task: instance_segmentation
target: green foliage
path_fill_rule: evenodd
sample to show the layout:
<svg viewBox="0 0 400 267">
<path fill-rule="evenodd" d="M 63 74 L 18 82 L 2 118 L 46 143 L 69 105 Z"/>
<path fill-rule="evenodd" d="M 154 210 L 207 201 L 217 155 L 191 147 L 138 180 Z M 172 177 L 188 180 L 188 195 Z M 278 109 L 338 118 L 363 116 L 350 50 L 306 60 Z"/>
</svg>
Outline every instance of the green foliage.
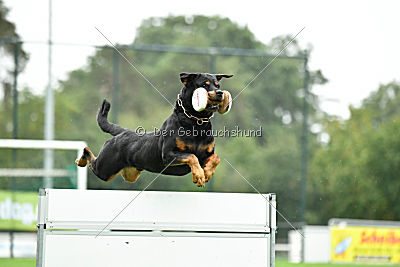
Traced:
<svg viewBox="0 0 400 267">
<path fill-rule="evenodd" d="M 23 50 L 21 45 L 13 43 L 20 38 L 16 31 L 16 27 L 15 24 L 7 19 L 7 15 L 9 11 L 7 7 L 5 7 L 2 0 L 0 0 L 0 51 L 1 59 L 3 63 L 2 66 L 6 71 L 6 76 L 0 77 L 0 87 L 2 91 L 3 97 L 3 109 L 8 110 L 11 106 L 11 99 L 12 77 L 14 70 L 14 65 L 5 63 L 6 62 L 14 62 L 15 53 L 17 48 L 18 56 L 18 60 L 19 62 L 18 71 L 22 72 L 28 59 L 27 53 Z"/>
<path fill-rule="evenodd" d="M 261 192 L 277 192 L 281 210 L 294 222 L 298 216 L 300 181 L 300 141 L 303 98 L 301 94 L 303 86 L 304 68 L 302 59 L 277 59 L 262 73 L 255 79 L 258 73 L 271 61 L 273 57 L 241 57 L 134 51 L 123 49 L 123 53 L 154 85 L 171 103 L 175 103 L 177 95 L 182 87 L 179 77 L 181 71 L 210 72 L 214 69 L 218 73 L 234 74 L 234 78 L 221 80 L 222 88 L 230 91 L 233 96 L 239 95 L 235 100 L 231 112 L 224 116 L 216 114 L 213 123 L 215 129 L 262 129 L 262 137 L 218 137 L 216 141 L 216 152 L 222 160 L 211 183 L 205 189 L 197 188 L 192 184 L 190 175 L 182 177 L 160 176 L 148 190 L 209 191 L 254 192 L 253 188 L 230 167 L 225 158 Z M 141 126 L 151 132 L 155 127 L 159 128 L 172 111 L 172 107 L 135 70 L 119 57 L 119 89 L 118 94 L 113 94 L 113 57 L 115 52 L 108 48 L 101 48 L 88 58 L 88 64 L 83 68 L 72 71 L 65 80 L 59 82 L 60 86 L 56 92 L 56 139 L 65 140 L 85 140 L 97 155 L 102 145 L 110 136 L 101 132 L 96 123 L 96 113 L 104 97 L 112 101 L 111 118 L 118 116 L 118 124 L 131 129 Z M 222 47 L 263 50 L 273 55 L 279 52 L 290 39 L 289 35 L 277 37 L 267 45 L 257 40 L 247 27 L 240 26 L 226 18 L 198 16 L 191 17 L 175 16 L 164 18 L 152 18 L 145 20 L 138 29 L 134 44 L 141 45 L 162 44 L 175 46 Z M 88 187 L 100 189 L 143 189 L 156 174 L 144 172 L 136 183 L 128 184 L 119 177 L 108 183 L 103 182 L 89 172 Z M 42 113 L 39 121 L 31 122 L 25 114 L 43 109 L 43 98 L 26 93 L 20 104 L 26 106 L 21 112 L 22 119 L 21 124 L 38 128 L 32 131 L 32 138 L 41 138 L 43 126 Z M 304 55 L 301 48 L 295 40 L 282 54 L 286 55 Z M 60 167 L 73 163 L 75 156 L 66 154 L 58 154 L 56 160 Z M 311 120 L 314 120 L 317 105 L 316 96 L 309 97 Z M 310 72 L 313 83 L 322 83 L 326 81 L 320 71 Z M 9 122 L 12 114 L 7 114 L 6 118 Z M 29 164 L 28 159 L 24 159 L 23 164 Z"/>
<path fill-rule="evenodd" d="M 9 11 L 7 7 L 4 6 L 3 0 L 0 0 L 0 37 L 5 39 L 6 40 L 19 40 L 19 36 L 16 31 L 16 27 L 14 23 L 8 20 L 7 17 Z M 14 53 L 14 46 L 11 44 L 4 43 L 0 42 L 0 49 L 4 49 L 6 55 L 13 55 Z M 20 56 L 21 66 L 23 66 L 28 57 L 26 53 L 23 49 L 19 49 Z"/>
<path fill-rule="evenodd" d="M 160 176 L 148 190 L 255 192 L 240 175 L 244 175 L 260 192 L 277 192 L 279 208 L 291 221 L 296 221 L 299 216 L 300 186 L 300 142 L 302 118 L 304 68 L 302 60 L 276 59 L 264 72 L 259 73 L 273 58 L 259 57 L 208 56 L 193 54 L 134 51 L 121 48 L 126 56 L 171 103 L 175 103 L 176 97 L 182 87 L 178 74 L 183 71 L 192 72 L 212 72 L 234 74 L 234 78 L 221 80 L 222 89 L 229 90 L 236 99 L 230 113 L 224 116 L 216 114 L 213 123 L 215 129 L 262 129 L 262 136 L 250 138 L 242 137 L 216 137 L 216 153 L 221 157 L 221 163 L 210 183 L 204 189 L 193 186 L 190 175 L 182 177 Z M 397 203 L 400 190 L 400 140 L 397 136 L 400 131 L 400 83 L 393 82 L 382 86 L 365 100 L 360 108 L 351 108 L 351 118 L 345 121 L 325 117 L 321 122 L 331 139 L 328 144 L 320 144 L 313 134 L 309 133 L 311 159 L 309 169 L 306 222 L 314 224 L 326 224 L 330 218 L 337 217 L 400 220 L 400 207 Z M 112 101 L 111 117 L 118 117 L 118 124 L 131 129 L 141 126 L 150 131 L 159 128 L 172 111 L 170 104 L 130 66 L 119 56 L 119 92 L 113 92 L 113 64 L 114 50 L 107 48 L 101 48 L 88 58 L 88 64 L 83 68 L 72 71 L 56 90 L 56 140 L 85 140 L 96 154 L 109 136 L 99 129 L 96 122 L 96 113 L 104 97 Z M 240 26 L 226 18 L 198 16 L 170 16 L 165 18 L 150 18 L 144 21 L 138 29 L 133 43 L 139 45 L 157 44 L 175 46 L 218 47 L 262 50 L 275 55 L 290 40 L 290 36 L 279 36 L 266 45 L 257 40 L 247 27 Z M 38 139 L 43 138 L 44 97 L 32 94 L 27 88 L 19 92 L 19 138 Z M 4 95 L 0 110 L 0 138 L 12 138 L 11 88 L 10 77 L 2 77 Z M 145 171 L 136 183 L 130 185 L 118 177 L 109 183 L 104 183 L 89 172 L 89 189 L 143 189 L 156 175 Z M 17 167 L 40 168 L 43 163 L 43 153 L 31 150 L 18 153 Z M 7 10 L 0 0 L 0 35 L 16 38 L 15 25 L 6 20 Z M 72 165 L 76 155 L 68 152 L 56 152 L 56 168 L 66 168 Z M 35 190 L 42 185 L 42 179 L 38 177 L 28 180 L 18 179 L 15 187 L 26 190 Z M 310 105 L 310 124 L 317 121 L 318 99 L 312 93 L 307 100 Z M 11 150 L 1 150 L 0 165 L 9 168 L 13 165 Z M 294 40 L 282 54 L 303 56 L 302 48 Z M 310 72 L 310 84 L 322 84 L 327 81 L 320 70 Z M 0 188 L 11 188 L 11 179 L 0 179 Z M 0 44 L 7 57 L 12 56 L 12 46 Z M 68 180 L 56 182 L 56 187 L 69 187 L 73 184 Z M 28 56 L 21 49 L 20 53 L 21 69 Z M 231 169 L 229 161 L 241 174 Z"/>
<path fill-rule="evenodd" d="M 14 58 L 15 49 L 17 48 L 19 65 L 18 71 L 21 72 L 24 68 L 25 64 L 28 59 L 27 55 L 20 45 L 15 46 L 14 42 L 20 38 L 17 33 L 15 24 L 7 19 L 8 9 L 4 5 L 2 0 L 0 0 L 0 59 L 2 62 L 2 73 L 6 73 L 0 77 L 0 87 L 2 98 L 0 104 L 0 138 L 12 138 L 13 125 L 12 122 L 12 100 L 13 72 L 15 71 Z M 40 109 L 42 101 L 41 97 L 35 96 L 26 89 L 20 92 L 20 98 L 19 107 L 20 111 L 18 119 L 22 122 L 19 130 L 21 138 L 40 138 L 43 136 L 41 128 L 38 128 L 40 121 L 43 117 Z M 12 163 L 12 154 L 11 150 L 2 150 L 0 157 L 0 166 L 10 168 Z M 9 188 L 11 181 L 10 179 L 1 178 L 0 182 L 1 188 Z M 27 160 L 35 164 L 35 158 L 30 155 L 26 154 L 23 160 Z"/>
<path fill-rule="evenodd" d="M 343 122 L 336 120 L 326 122 L 326 130 L 330 136 L 330 142 L 315 153 L 311 165 L 311 180 L 309 184 L 309 212 L 309 221 L 313 223 L 326 223 L 329 218 L 335 217 L 375 219 L 400 220 L 400 209 L 397 204 L 400 191 L 400 140 L 398 136 L 400 129 L 400 112 L 398 105 L 400 98 L 400 85 L 395 82 L 381 86 L 378 91 L 370 95 L 359 109 L 352 108 L 350 119 Z"/>
</svg>

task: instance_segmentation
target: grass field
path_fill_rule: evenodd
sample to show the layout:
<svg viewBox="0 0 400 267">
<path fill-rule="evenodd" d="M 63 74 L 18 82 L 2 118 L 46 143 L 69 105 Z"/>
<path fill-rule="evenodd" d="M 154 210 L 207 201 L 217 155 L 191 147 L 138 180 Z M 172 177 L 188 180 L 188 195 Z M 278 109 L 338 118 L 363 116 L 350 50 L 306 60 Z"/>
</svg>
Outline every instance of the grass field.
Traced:
<svg viewBox="0 0 400 267">
<path fill-rule="evenodd" d="M 331 267 L 335 266 L 342 267 L 371 267 L 371 265 L 362 264 L 343 264 L 337 265 L 326 263 L 328 264 L 323 264 L 319 263 L 313 264 L 300 263 L 300 264 L 289 263 L 287 260 L 283 259 L 277 259 L 276 262 L 276 267 Z M 35 265 L 35 259 L 4 259 L 0 258 L 0 266 L 9 267 L 34 267 Z M 374 267 L 386 266 L 387 267 L 389 265 L 372 265 Z"/>
<path fill-rule="evenodd" d="M 385 267 L 391 266 L 393 265 L 388 265 L 368 264 L 344 264 L 320 263 L 297 263 L 299 264 L 294 263 L 290 263 L 285 259 L 276 259 L 276 267 Z"/>
<path fill-rule="evenodd" d="M 35 259 L 28 259 L 22 258 L 14 259 L 4 258 L 0 258 L 0 266 L 9 267 L 34 267 L 36 263 Z"/>
</svg>

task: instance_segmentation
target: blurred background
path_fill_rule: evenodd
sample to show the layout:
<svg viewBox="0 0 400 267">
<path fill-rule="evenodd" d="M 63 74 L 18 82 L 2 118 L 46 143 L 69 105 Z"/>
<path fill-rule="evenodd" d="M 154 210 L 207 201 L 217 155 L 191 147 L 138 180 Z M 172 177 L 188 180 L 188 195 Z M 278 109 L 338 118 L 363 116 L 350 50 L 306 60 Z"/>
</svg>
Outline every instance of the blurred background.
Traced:
<svg viewBox="0 0 400 267">
<path fill-rule="evenodd" d="M 302 230 L 305 225 L 327 225 L 330 218 L 340 218 L 396 221 L 400 219 L 399 195 L 400 191 L 400 84 L 398 80 L 400 60 L 397 11 L 400 5 L 396 2 L 360 1 L 283 1 L 279 3 L 249 2 L 245 6 L 227 1 L 203 1 L 199 3 L 174 1 L 137 3 L 120 1 L 22 1 L 0 0 L 0 139 L 36 139 L 85 141 L 96 155 L 109 136 L 97 128 L 96 113 L 104 97 L 112 102 L 110 120 L 132 130 L 140 126 L 150 131 L 159 127 L 172 111 L 171 107 L 107 42 L 95 28 L 99 28 L 172 104 L 182 86 L 179 79 L 179 72 L 201 72 L 235 74 L 233 78 L 221 81 L 222 88 L 231 92 L 234 97 L 247 87 L 234 101 L 232 110 L 226 116 L 216 115 L 213 120 L 214 129 L 262 129 L 261 137 L 216 137 L 216 152 L 222 160 L 211 182 L 204 189 L 194 186 L 189 175 L 181 177 L 161 176 L 147 190 L 226 192 L 255 192 L 223 159 L 228 159 L 261 193 L 273 192 L 277 194 L 278 208 L 295 227 Z M 19 234 L 34 232 L 38 189 L 42 187 L 77 188 L 76 151 L 0 148 L 0 233 L 5 241 L 0 244 L 0 256 L 30 255 L 32 241 L 21 241 L 18 252 L 9 249 Z M 87 189 L 142 190 L 155 175 L 145 171 L 135 184 L 126 183 L 120 176 L 106 184 L 88 171 Z M 277 243 L 281 244 L 280 256 L 287 257 L 290 253 L 289 230 L 294 230 L 279 216 Z M 44 176 L 39 171 L 47 168 L 53 170 Z M 29 168 L 30 172 L 17 172 Z"/>
</svg>

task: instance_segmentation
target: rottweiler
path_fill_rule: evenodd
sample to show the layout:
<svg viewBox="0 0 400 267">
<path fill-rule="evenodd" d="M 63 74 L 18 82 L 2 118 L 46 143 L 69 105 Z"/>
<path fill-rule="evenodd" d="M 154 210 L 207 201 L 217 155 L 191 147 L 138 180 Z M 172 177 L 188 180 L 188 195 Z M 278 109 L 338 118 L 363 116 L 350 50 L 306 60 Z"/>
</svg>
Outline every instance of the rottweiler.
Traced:
<svg viewBox="0 0 400 267">
<path fill-rule="evenodd" d="M 108 121 L 107 117 L 111 106 L 108 101 L 104 100 L 97 114 L 97 121 L 100 128 L 105 132 L 111 134 L 112 138 L 106 141 L 97 158 L 88 147 L 84 148 L 82 156 L 75 161 L 78 166 L 83 167 L 89 163 L 90 168 L 96 176 L 105 181 L 110 181 L 120 173 L 127 182 L 135 182 L 143 170 L 170 175 L 180 176 L 192 172 L 193 181 L 197 186 L 202 187 L 211 179 L 220 160 L 215 152 L 215 146 L 210 119 L 216 111 L 222 114 L 226 112 L 231 101 L 226 91 L 221 91 L 219 82 L 223 78 L 229 78 L 234 75 L 199 73 L 180 73 L 180 79 L 184 86 L 178 95 L 173 112 L 165 121 L 159 131 L 142 133 L 121 127 Z M 203 86 L 207 91 L 207 107 L 202 111 L 196 111 L 192 106 L 192 96 L 195 89 Z"/>
</svg>

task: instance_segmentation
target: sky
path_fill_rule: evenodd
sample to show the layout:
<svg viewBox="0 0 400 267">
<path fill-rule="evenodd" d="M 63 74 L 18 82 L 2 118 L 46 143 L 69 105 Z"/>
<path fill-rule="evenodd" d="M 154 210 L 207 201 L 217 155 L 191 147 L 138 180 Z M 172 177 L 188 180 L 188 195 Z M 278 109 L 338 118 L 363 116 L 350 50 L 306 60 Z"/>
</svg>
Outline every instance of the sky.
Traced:
<svg viewBox="0 0 400 267">
<path fill-rule="evenodd" d="M 98 27 L 113 43 L 131 43 L 142 20 L 153 16 L 160 17 L 171 15 L 217 15 L 228 18 L 242 26 L 247 25 L 259 40 L 267 44 L 273 37 L 289 34 L 293 36 L 305 27 L 296 39 L 304 47 L 313 47 L 309 65 L 311 70 L 321 69 L 330 82 L 322 86 L 314 86 L 311 91 L 321 97 L 321 108 L 329 114 L 339 116 L 345 119 L 349 117 L 349 105 L 359 106 L 362 100 L 381 85 L 395 80 L 399 81 L 400 69 L 400 36 L 399 32 L 400 20 L 398 13 L 400 9 L 400 1 L 333 1 L 329 0 L 265 1 L 241 1 L 179 1 L 175 0 L 163 1 L 133 1 L 115 0 L 111 1 L 53 0 L 52 6 L 53 16 L 53 43 L 91 44 L 106 45 L 106 41 L 94 28 Z M 20 77 L 20 85 L 32 87 L 37 93 L 44 93 L 47 82 L 48 48 L 40 43 L 48 41 L 48 0 L 4 0 L 4 4 L 10 9 L 8 19 L 16 24 L 17 31 L 24 40 L 38 43 L 25 44 L 24 49 L 30 53 L 30 59 L 25 71 Z M 55 80 L 64 79 L 68 71 L 85 66 L 87 57 L 95 52 L 92 48 L 83 46 L 53 46 L 53 74 Z"/>
</svg>

